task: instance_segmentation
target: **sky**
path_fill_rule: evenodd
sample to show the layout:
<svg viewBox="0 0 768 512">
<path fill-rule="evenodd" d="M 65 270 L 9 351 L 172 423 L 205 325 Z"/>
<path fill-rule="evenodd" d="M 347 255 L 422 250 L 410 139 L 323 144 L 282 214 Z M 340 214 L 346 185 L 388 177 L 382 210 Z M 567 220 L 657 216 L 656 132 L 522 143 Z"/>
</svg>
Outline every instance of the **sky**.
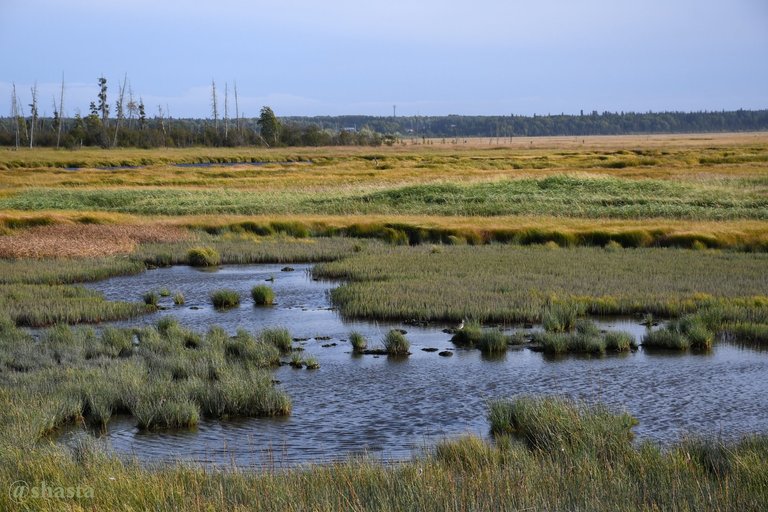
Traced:
<svg viewBox="0 0 768 512">
<path fill-rule="evenodd" d="M 0 116 L 10 115 L 12 83 L 27 112 L 33 84 L 37 83 L 40 113 L 51 115 L 63 76 L 65 84 L 64 114 L 87 113 L 89 102 L 96 100 L 98 77 L 107 77 L 109 102 L 113 104 L 125 76 L 135 97 L 142 98 L 150 116 L 160 109 L 174 117 L 211 117 L 211 82 L 215 80 L 222 116 L 225 87 L 229 92 L 229 116 L 234 117 L 234 86 L 236 82 L 240 115 L 257 116 L 262 105 L 269 105 L 278 116 L 365 114 L 378 116 L 401 115 L 520 115 L 615 111 L 688 111 L 768 108 L 768 0 L 472 0 L 392 0 L 372 2 L 361 0 L 218 0 L 211 2 L 177 0 L 0 0 Z"/>
</svg>

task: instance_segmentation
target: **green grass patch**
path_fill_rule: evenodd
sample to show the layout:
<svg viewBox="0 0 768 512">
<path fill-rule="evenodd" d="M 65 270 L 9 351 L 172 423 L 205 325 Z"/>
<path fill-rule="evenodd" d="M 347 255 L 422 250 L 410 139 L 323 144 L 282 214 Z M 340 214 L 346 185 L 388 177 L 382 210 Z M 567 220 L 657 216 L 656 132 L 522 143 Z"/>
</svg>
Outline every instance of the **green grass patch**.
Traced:
<svg viewBox="0 0 768 512">
<path fill-rule="evenodd" d="M 227 309 L 237 307 L 240 303 L 240 295 L 236 290 L 228 289 L 223 289 L 212 292 L 211 297 L 212 304 L 218 309 Z"/>
<path fill-rule="evenodd" d="M 251 295 L 254 301 L 255 305 L 260 306 L 264 306 L 273 305 L 275 296 L 274 291 L 271 287 L 264 285 L 258 285 L 253 287 L 251 291 Z"/>
</svg>

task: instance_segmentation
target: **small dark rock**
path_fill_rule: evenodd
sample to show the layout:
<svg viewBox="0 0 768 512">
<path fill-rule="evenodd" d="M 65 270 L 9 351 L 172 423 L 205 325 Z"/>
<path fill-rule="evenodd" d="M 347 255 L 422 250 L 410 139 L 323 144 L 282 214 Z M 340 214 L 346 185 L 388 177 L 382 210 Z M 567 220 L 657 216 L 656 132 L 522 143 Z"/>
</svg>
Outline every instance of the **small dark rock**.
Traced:
<svg viewBox="0 0 768 512">
<path fill-rule="evenodd" d="M 335 344 L 324 344 L 320 346 L 323 348 L 329 348 L 333 346 L 335 346 Z"/>
<path fill-rule="evenodd" d="M 301 342 L 308 341 L 309 338 L 301 338 L 295 337 L 297 338 L 292 338 L 294 342 Z"/>
<path fill-rule="evenodd" d="M 201 309 L 200 307 L 196 306 L 192 306 L 188 308 L 191 310 L 197 310 Z"/>
<path fill-rule="evenodd" d="M 329 336 L 317 336 L 316 335 L 315 340 L 322 341 L 326 341 L 331 339 L 331 337 Z"/>
<path fill-rule="evenodd" d="M 440 350 L 438 348 L 430 347 L 428 348 L 422 348 L 421 350 L 425 352 L 436 352 Z"/>
<path fill-rule="evenodd" d="M 287 266 L 281 269 L 282 272 L 291 272 L 295 270 L 293 267 Z"/>
<path fill-rule="evenodd" d="M 449 357 L 453 356 L 453 352 L 446 350 L 438 353 L 439 356 L 445 357 Z"/>
</svg>

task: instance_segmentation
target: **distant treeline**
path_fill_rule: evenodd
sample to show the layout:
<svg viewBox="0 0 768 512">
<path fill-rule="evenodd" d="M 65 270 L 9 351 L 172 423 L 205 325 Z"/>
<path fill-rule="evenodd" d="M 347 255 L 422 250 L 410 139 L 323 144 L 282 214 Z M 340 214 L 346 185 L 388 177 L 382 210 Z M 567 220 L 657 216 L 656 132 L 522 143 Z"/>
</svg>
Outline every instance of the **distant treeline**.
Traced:
<svg viewBox="0 0 768 512">
<path fill-rule="evenodd" d="M 287 117 L 285 121 L 305 126 L 312 125 L 335 130 L 368 128 L 376 133 L 433 138 L 468 137 L 574 136 L 601 135 L 622 135 L 656 133 L 736 132 L 768 130 L 768 110 L 739 110 L 735 111 L 707 112 L 616 113 L 608 112 L 599 113 L 595 111 L 578 115 L 490 116 L 422 116 L 388 117 L 354 116 L 319 117 Z"/>
<path fill-rule="evenodd" d="M 278 146 L 379 145 L 410 138 L 503 137 L 617 135 L 656 133 L 768 131 L 768 110 L 745 110 L 714 112 L 615 113 L 607 112 L 576 115 L 516 116 L 417 116 L 383 117 L 361 116 L 309 117 L 277 117 L 265 106 L 259 118 L 221 119 L 179 119 L 159 116 L 147 117 L 141 109 L 134 117 L 132 113 L 118 118 L 111 118 L 97 108 L 93 108 L 89 116 L 62 119 L 58 117 L 16 116 L 0 118 L 0 146 L 39 146 L 72 148 L 81 146 L 126 147 L 241 146 L 245 145 Z"/>
</svg>

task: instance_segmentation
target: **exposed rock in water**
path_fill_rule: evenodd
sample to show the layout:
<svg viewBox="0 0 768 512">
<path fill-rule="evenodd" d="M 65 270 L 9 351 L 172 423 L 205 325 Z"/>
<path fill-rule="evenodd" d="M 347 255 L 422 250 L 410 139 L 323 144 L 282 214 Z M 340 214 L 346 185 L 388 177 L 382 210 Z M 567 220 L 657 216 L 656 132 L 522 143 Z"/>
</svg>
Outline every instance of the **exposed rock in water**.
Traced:
<svg viewBox="0 0 768 512">
<path fill-rule="evenodd" d="M 438 353 L 439 356 L 445 357 L 449 357 L 453 356 L 453 352 L 451 351 L 446 350 Z"/>
</svg>

